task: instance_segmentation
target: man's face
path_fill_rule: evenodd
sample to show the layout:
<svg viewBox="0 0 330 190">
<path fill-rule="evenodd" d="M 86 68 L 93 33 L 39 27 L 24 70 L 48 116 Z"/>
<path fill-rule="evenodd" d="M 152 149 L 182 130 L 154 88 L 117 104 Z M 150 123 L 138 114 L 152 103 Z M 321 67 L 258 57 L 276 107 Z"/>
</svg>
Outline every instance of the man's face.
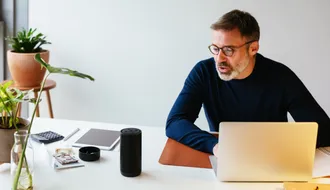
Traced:
<svg viewBox="0 0 330 190">
<path fill-rule="evenodd" d="M 242 45 L 248 42 L 245 38 L 241 37 L 239 30 L 235 29 L 231 31 L 217 30 L 212 32 L 212 44 L 220 48 L 227 47 L 231 48 L 225 48 L 219 51 L 218 55 L 213 55 L 216 63 L 216 69 L 220 78 L 227 81 L 233 79 L 240 78 L 241 73 L 247 68 L 249 64 L 252 57 L 249 54 L 249 49 L 248 51 L 249 44 Z M 224 54 L 229 52 L 225 50 L 233 50 L 231 57 Z M 238 46 L 240 48 L 234 48 Z"/>
</svg>

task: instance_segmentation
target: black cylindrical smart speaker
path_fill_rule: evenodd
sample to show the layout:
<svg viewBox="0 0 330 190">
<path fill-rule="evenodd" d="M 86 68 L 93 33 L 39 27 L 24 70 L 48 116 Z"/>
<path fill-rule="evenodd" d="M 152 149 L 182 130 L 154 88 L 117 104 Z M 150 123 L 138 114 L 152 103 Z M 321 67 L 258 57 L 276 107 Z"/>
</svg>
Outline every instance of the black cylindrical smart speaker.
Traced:
<svg viewBox="0 0 330 190">
<path fill-rule="evenodd" d="M 141 156 L 142 142 L 141 136 L 142 138 L 142 133 L 140 129 L 134 128 L 126 128 L 121 130 L 120 143 L 120 170 L 122 175 L 128 177 L 135 177 L 141 174 L 141 169 L 142 171 L 141 164 L 142 160 Z"/>
</svg>

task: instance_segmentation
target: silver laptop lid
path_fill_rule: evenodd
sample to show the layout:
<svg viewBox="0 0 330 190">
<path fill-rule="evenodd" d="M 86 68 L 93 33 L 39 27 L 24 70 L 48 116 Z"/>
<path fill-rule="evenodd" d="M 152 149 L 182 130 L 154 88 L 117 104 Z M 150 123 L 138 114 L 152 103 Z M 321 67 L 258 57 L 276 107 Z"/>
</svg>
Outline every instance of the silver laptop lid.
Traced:
<svg viewBox="0 0 330 190">
<path fill-rule="evenodd" d="M 317 133 L 318 126 L 317 123 L 269 122 L 221 122 L 219 130 L 219 144 L 218 153 L 219 157 L 217 163 L 217 176 L 219 180 L 224 181 L 307 181 L 312 178 L 312 174 L 314 161 Z"/>
</svg>

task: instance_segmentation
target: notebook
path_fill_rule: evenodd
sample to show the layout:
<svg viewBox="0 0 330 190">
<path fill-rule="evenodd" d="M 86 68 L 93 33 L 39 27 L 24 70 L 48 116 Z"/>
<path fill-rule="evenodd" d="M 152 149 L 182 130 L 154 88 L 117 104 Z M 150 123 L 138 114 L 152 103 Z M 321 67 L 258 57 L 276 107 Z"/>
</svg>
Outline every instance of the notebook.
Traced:
<svg viewBox="0 0 330 190">
<path fill-rule="evenodd" d="M 120 139 L 120 131 L 101 129 L 97 129 L 91 128 L 93 129 L 90 129 L 82 136 L 75 142 L 74 142 L 72 146 L 77 147 L 92 146 L 97 147 L 103 150 L 112 150 L 118 143 Z"/>
</svg>

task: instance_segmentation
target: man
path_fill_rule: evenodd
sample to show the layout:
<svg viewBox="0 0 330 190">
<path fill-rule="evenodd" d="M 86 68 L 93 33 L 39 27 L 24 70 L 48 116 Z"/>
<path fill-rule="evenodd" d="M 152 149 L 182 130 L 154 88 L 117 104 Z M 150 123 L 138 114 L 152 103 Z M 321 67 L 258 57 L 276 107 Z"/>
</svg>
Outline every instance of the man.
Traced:
<svg viewBox="0 0 330 190">
<path fill-rule="evenodd" d="M 185 81 L 183 88 L 173 106 L 169 114 L 166 125 L 166 134 L 167 136 L 193 148 L 204 152 L 211 153 L 216 152 L 218 139 L 209 133 L 198 128 L 194 123 L 198 116 L 202 104 L 209 124 L 210 131 L 219 131 L 219 123 L 223 121 L 244 121 L 277 122 L 288 122 L 287 113 L 288 111 L 296 122 L 317 122 L 319 126 L 317 141 L 317 147 L 324 146 L 330 146 L 330 119 L 298 77 L 285 65 L 274 61 L 265 57 L 258 53 L 259 45 L 259 26 L 255 18 L 248 13 L 236 9 L 225 14 L 215 23 L 211 25 L 213 39 L 209 49 L 214 58 L 203 60 L 196 64 L 189 74 Z"/>
</svg>

